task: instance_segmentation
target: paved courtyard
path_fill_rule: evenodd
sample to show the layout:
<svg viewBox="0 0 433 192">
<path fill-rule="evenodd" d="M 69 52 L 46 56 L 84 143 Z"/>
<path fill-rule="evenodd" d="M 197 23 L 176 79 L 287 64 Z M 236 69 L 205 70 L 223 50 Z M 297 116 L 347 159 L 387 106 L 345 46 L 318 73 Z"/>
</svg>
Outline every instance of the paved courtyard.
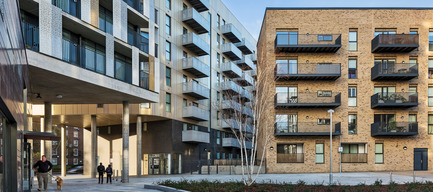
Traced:
<svg viewBox="0 0 433 192">
<path fill-rule="evenodd" d="M 198 175 L 196 174 L 192 175 L 188 174 L 176 175 L 162 175 L 144 176 L 140 178 L 132 177 L 130 179 L 130 183 L 126 184 L 120 183 L 120 177 L 118 181 L 114 181 L 113 184 L 97 184 L 97 179 L 93 179 L 80 175 L 73 175 L 65 177 L 63 191 L 70 192 L 81 191 L 79 192 L 96 191 L 141 191 L 156 192 L 156 190 L 143 189 L 144 184 L 155 184 L 159 181 L 167 180 L 167 179 L 179 181 L 184 179 L 193 180 L 201 180 L 205 179 L 213 181 L 215 180 L 224 181 L 240 181 L 243 177 L 240 175 L 231 175 L 222 173 L 224 174 Z M 322 183 L 327 184 L 329 180 L 329 173 L 319 173 L 315 174 L 263 174 L 258 177 L 257 181 L 260 182 L 295 183 L 300 180 L 304 181 L 308 184 L 315 184 Z M 334 173 L 334 183 L 345 185 L 356 185 L 361 183 L 372 184 L 377 180 L 382 180 L 384 184 L 388 184 L 390 180 L 390 172 L 358 172 L 356 173 Z M 394 172 L 392 176 L 392 181 L 399 183 L 413 182 L 413 172 Z M 433 181 L 433 172 L 427 172 L 416 172 L 416 181 Z M 49 186 L 48 191 L 56 191 L 56 184 L 54 183 Z M 35 179 L 33 192 L 37 190 L 37 183 Z"/>
</svg>

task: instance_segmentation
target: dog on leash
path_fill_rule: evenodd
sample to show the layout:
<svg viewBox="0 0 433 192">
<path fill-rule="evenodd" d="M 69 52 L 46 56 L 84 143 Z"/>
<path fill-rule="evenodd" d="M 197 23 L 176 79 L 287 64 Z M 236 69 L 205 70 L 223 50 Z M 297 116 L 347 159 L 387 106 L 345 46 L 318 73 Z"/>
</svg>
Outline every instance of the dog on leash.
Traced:
<svg viewBox="0 0 433 192">
<path fill-rule="evenodd" d="M 57 176 L 55 180 L 57 183 L 57 188 L 58 190 L 62 190 L 63 183 L 63 179 L 61 177 Z"/>
</svg>

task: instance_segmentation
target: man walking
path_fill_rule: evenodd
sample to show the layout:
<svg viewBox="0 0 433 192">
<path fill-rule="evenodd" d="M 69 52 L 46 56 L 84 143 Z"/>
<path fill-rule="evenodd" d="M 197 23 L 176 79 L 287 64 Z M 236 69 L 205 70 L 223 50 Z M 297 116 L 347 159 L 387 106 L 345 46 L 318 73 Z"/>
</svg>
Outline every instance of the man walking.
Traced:
<svg viewBox="0 0 433 192">
<path fill-rule="evenodd" d="M 51 162 L 47 160 L 45 155 L 43 155 L 42 158 L 42 160 L 37 161 L 35 165 L 34 163 L 33 169 L 35 172 L 37 167 L 37 174 L 38 184 L 39 186 L 38 191 L 41 191 L 42 189 L 42 181 L 43 183 L 45 192 L 47 190 L 48 180 L 49 175 L 49 171 L 53 168 L 53 166 Z"/>
<path fill-rule="evenodd" d="M 105 168 L 102 164 L 101 162 L 100 164 L 97 168 L 98 174 L 99 172 L 98 184 L 103 184 L 103 177 L 105 170 Z"/>
<path fill-rule="evenodd" d="M 107 185 L 109 180 L 111 185 L 112 181 L 112 175 L 113 171 L 112 170 L 111 164 L 109 164 L 105 172 L 107 173 Z"/>
</svg>

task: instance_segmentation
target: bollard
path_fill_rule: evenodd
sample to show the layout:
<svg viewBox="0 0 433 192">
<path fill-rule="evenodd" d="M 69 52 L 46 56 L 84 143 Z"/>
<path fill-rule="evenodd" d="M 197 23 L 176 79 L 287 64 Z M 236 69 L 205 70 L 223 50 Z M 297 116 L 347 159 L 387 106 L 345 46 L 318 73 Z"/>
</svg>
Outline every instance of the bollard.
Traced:
<svg viewBox="0 0 433 192">
<path fill-rule="evenodd" d="M 417 182 L 416 181 L 415 176 L 415 171 L 413 171 L 413 183 Z"/>
<path fill-rule="evenodd" d="M 392 170 L 390 173 L 390 185 L 392 182 Z"/>
<path fill-rule="evenodd" d="M 216 166 L 216 174 L 218 174 L 218 163 Z"/>
</svg>

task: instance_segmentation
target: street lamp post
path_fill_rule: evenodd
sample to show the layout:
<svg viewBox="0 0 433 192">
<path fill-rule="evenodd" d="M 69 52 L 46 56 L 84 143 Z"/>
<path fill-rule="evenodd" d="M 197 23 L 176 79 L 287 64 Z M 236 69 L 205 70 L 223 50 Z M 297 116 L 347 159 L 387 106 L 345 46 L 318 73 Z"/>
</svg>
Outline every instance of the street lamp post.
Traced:
<svg viewBox="0 0 433 192">
<path fill-rule="evenodd" d="M 329 179 L 329 183 L 331 186 L 333 182 L 332 169 L 332 113 L 335 111 L 331 109 L 329 109 L 328 112 L 330 115 L 330 172 Z"/>
</svg>

